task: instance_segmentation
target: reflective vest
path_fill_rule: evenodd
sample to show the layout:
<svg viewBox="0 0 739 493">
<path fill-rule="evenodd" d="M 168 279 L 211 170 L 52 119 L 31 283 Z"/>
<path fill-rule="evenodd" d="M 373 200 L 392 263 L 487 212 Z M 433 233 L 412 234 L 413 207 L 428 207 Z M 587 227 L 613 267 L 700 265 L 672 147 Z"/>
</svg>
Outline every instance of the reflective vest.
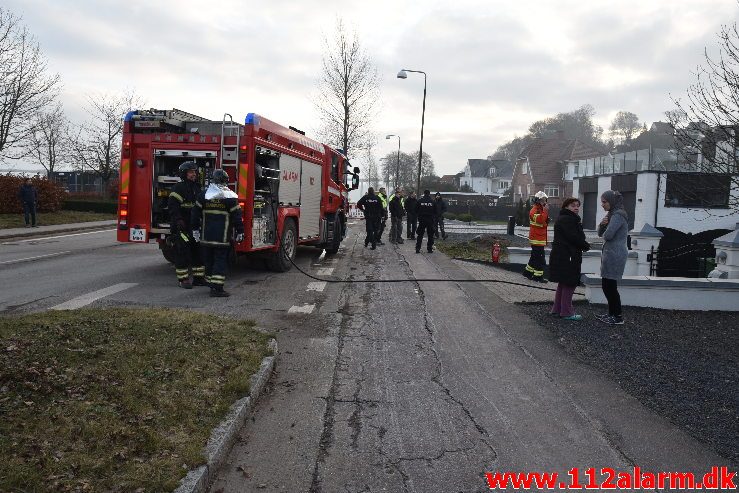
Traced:
<svg viewBox="0 0 739 493">
<path fill-rule="evenodd" d="M 529 236 L 530 244 L 533 246 L 546 246 L 547 242 L 547 226 L 549 219 L 548 212 L 544 209 L 542 205 L 537 202 L 532 208 L 529 214 L 530 226 Z"/>
</svg>

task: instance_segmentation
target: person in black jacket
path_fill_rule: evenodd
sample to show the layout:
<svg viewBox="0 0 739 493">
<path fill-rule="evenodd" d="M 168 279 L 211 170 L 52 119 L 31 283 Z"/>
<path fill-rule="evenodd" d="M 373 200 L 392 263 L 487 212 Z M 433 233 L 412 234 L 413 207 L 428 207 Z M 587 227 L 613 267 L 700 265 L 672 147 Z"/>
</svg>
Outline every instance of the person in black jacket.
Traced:
<svg viewBox="0 0 739 493">
<path fill-rule="evenodd" d="M 199 236 L 205 262 L 205 279 L 211 288 L 210 297 L 227 297 L 231 294 L 224 290 L 225 279 L 232 238 L 239 244 L 244 240 L 244 228 L 242 216 L 242 210 L 238 202 L 238 195 L 228 188 L 229 177 L 223 169 L 214 170 L 209 188 L 199 194 L 192 211 L 192 223 L 194 232 Z"/>
<path fill-rule="evenodd" d="M 446 239 L 447 236 L 445 232 L 444 225 L 444 219 L 443 215 L 447 210 L 447 205 L 438 191 L 435 195 L 434 203 L 436 210 L 436 219 L 435 224 L 434 235 L 437 239 L 441 233 L 442 239 Z"/>
<path fill-rule="evenodd" d="M 569 320 L 582 320 L 582 315 L 575 314 L 572 302 L 574 291 L 580 282 L 582 258 L 582 253 L 589 250 L 590 246 L 586 240 L 579 214 L 580 202 L 575 198 L 567 198 L 563 203 L 559 216 L 555 223 L 554 230 L 554 238 L 551 249 L 549 266 L 550 272 L 550 280 L 558 283 L 553 307 L 551 313 Z"/>
<path fill-rule="evenodd" d="M 389 203 L 389 210 L 391 217 L 391 221 L 390 242 L 400 244 L 404 243 L 402 236 L 402 218 L 405 213 L 404 207 L 403 190 L 397 188 Z"/>
<path fill-rule="evenodd" d="M 381 218 L 383 214 L 383 210 L 381 201 L 379 197 L 375 195 L 373 187 L 369 187 L 367 194 L 362 197 L 357 203 L 357 207 L 364 213 L 367 236 L 364 243 L 365 248 L 370 242 L 372 250 L 376 249 L 376 245 L 379 231 Z"/>
<path fill-rule="evenodd" d="M 416 212 L 419 224 L 417 232 L 416 247 L 415 249 L 416 253 L 420 253 L 424 232 L 428 235 L 427 245 L 427 252 L 433 253 L 434 234 L 436 217 L 436 209 L 434 201 L 431 197 L 429 190 L 424 190 L 424 195 L 418 202 L 416 208 Z"/>
<path fill-rule="evenodd" d="M 185 289 L 192 289 L 192 285 L 206 286 L 205 275 L 205 268 L 202 261 L 200 249 L 195 238 L 192 233 L 191 222 L 191 213 L 197 197 L 201 191 L 200 186 L 197 181 L 198 175 L 198 165 L 193 161 L 185 161 L 178 168 L 182 181 L 176 184 L 171 191 L 168 198 L 168 208 L 170 219 L 170 229 L 174 243 L 175 268 L 179 286 Z M 192 271 L 194 282 L 190 283 L 190 267 Z"/>
<path fill-rule="evenodd" d="M 408 198 L 405 199 L 404 206 L 407 217 L 407 222 L 406 235 L 407 239 L 411 239 L 415 240 L 416 236 L 417 222 L 416 207 L 418 200 L 414 191 L 411 191 Z"/>
<path fill-rule="evenodd" d="M 18 193 L 18 197 L 22 204 L 24 212 L 25 227 L 37 227 L 36 222 L 36 209 L 38 196 L 36 188 L 31 183 L 31 178 L 24 178 L 23 183 L 19 189 Z"/>
</svg>

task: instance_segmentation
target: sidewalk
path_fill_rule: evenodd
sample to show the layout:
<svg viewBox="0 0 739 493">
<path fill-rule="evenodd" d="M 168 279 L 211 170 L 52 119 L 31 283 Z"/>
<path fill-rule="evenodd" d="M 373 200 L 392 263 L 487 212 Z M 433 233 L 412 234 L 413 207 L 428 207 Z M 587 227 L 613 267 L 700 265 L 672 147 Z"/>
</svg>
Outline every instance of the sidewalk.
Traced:
<svg viewBox="0 0 739 493">
<path fill-rule="evenodd" d="M 106 220 L 104 221 L 94 221 L 79 223 L 74 223 L 54 225 L 43 225 L 33 228 L 16 228 L 0 229 L 0 240 L 16 238 L 25 238 L 45 236 L 51 234 L 76 232 L 81 231 L 89 231 L 103 229 L 114 228 L 116 224 L 117 220 Z"/>
</svg>

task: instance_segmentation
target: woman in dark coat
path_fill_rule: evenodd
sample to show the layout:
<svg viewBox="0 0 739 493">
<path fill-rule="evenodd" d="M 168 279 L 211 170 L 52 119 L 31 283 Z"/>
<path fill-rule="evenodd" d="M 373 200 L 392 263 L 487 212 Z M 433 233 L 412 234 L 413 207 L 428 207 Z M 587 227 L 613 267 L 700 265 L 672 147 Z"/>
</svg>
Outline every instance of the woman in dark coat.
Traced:
<svg viewBox="0 0 739 493">
<path fill-rule="evenodd" d="M 574 292 L 580 281 L 582 257 L 582 252 L 588 251 L 590 247 L 585 238 L 581 221 L 579 215 L 580 201 L 575 198 L 568 198 L 563 203 L 559 216 L 554 225 L 554 237 L 549 261 L 550 281 L 558 282 L 554 303 L 551 311 L 552 315 L 558 315 L 568 320 L 581 320 L 582 316 L 574 313 L 572 299 Z"/>
</svg>

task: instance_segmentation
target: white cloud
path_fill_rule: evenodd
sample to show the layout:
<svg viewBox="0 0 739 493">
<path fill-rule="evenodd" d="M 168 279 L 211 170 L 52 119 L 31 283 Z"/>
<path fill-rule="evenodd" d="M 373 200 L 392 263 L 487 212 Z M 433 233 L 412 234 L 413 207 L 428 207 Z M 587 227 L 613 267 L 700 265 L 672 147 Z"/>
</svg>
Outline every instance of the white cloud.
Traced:
<svg viewBox="0 0 739 493">
<path fill-rule="evenodd" d="M 400 134 L 403 151 L 418 150 L 423 78 L 413 73 L 404 81 L 394 77 L 400 68 L 420 69 L 429 73 L 424 148 L 436 160 L 438 173 L 452 173 L 461 169 L 467 159 L 483 157 L 514 135 L 522 135 L 533 121 L 589 103 L 597 109 L 596 121 L 605 127 L 618 110 L 630 110 L 649 123 L 671 107 L 669 94 L 681 94 L 691 81 L 691 71 L 701 62 L 703 47 L 712 45 L 722 22 L 733 22 L 739 11 L 735 3 L 724 0 L 668 0 L 607 2 L 475 0 L 442 1 L 380 0 L 372 2 L 273 0 L 269 2 L 229 0 L 213 4 L 191 0 L 175 2 L 82 0 L 61 2 L 47 0 L 6 0 L 5 7 L 20 15 L 41 44 L 53 70 L 63 75 L 65 108 L 75 120 L 81 118 L 86 93 L 113 92 L 133 87 L 152 107 L 176 107 L 214 119 L 229 111 L 237 120 L 253 110 L 273 120 L 308 130 L 319 127 L 310 99 L 320 68 L 323 36 L 330 36 L 338 14 L 359 34 L 367 50 L 377 64 L 383 80 L 383 95 L 376 125 L 379 155 L 392 151 L 395 143 L 384 139 L 386 133 Z"/>
</svg>

